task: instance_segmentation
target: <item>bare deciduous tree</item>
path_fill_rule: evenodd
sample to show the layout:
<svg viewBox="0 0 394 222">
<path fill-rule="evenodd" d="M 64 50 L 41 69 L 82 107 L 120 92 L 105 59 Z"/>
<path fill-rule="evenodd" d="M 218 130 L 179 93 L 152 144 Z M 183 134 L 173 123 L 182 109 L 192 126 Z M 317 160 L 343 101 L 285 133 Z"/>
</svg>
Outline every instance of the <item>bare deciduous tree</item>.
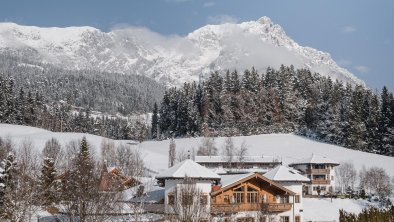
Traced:
<svg viewBox="0 0 394 222">
<path fill-rule="evenodd" d="M 116 147 L 115 160 L 110 160 L 110 162 L 114 162 L 116 167 L 119 167 L 122 172 L 126 175 L 130 177 L 138 177 L 143 175 L 145 167 L 143 160 L 142 155 L 139 149 L 140 148 L 134 148 L 129 146 L 129 145 L 124 144 L 120 144 Z"/>
<path fill-rule="evenodd" d="M 204 156 L 214 156 L 218 154 L 218 150 L 216 146 L 215 147 L 215 142 L 213 137 L 204 137 L 201 142 L 200 146 L 199 146 L 197 151 L 197 155 Z"/>
<path fill-rule="evenodd" d="M 175 165 L 176 157 L 176 146 L 175 142 L 173 138 L 172 137 L 170 142 L 169 149 L 169 160 L 168 164 L 170 168 L 171 167 Z"/>
<path fill-rule="evenodd" d="M 343 194 L 346 189 L 351 188 L 353 191 L 355 183 L 357 175 L 357 172 L 355 168 L 353 163 L 349 162 L 343 162 L 335 169 L 336 173 L 337 181 L 342 193 Z"/>
<path fill-rule="evenodd" d="M 34 179 L 37 173 L 39 165 L 37 155 L 34 151 L 32 142 L 28 139 L 22 141 L 17 151 L 16 155 L 9 153 L 2 167 L 5 169 L 7 176 L 3 198 L 4 202 L 3 210 L 1 217 L 2 218 L 17 222 L 22 221 L 30 221 L 36 209 L 33 206 L 36 201 L 36 183 Z"/>
<path fill-rule="evenodd" d="M 171 195 L 171 199 L 169 199 L 170 221 L 189 222 L 197 222 L 205 218 L 209 218 L 208 194 L 204 194 L 200 188 L 196 185 L 196 181 L 189 177 L 185 177 L 182 183 L 177 185 L 174 191 L 173 195 Z"/>
<path fill-rule="evenodd" d="M 113 141 L 108 139 L 103 139 L 101 143 L 101 152 L 103 160 L 106 160 L 107 162 L 110 166 L 115 165 L 116 150 L 115 145 Z"/>
<path fill-rule="evenodd" d="M 232 137 L 227 137 L 225 140 L 222 150 L 222 154 L 224 159 L 227 163 L 228 166 L 231 170 L 234 160 L 235 162 L 235 157 L 238 151 L 237 150 L 234 144 Z"/>
<path fill-rule="evenodd" d="M 391 195 L 393 188 L 392 184 L 390 182 L 390 178 L 386 172 L 383 168 L 375 167 L 370 168 L 370 169 L 360 172 L 360 187 L 362 187 L 368 192 L 375 195 L 379 196 L 381 200 L 385 199 L 389 196 Z"/>
<path fill-rule="evenodd" d="M 6 158 L 8 154 L 8 153 L 13 151 L 13 146 L 12 141 L 10 137 L 7 137 L 4 139 L 0 137 L 0 160 L 2 160 Z"/>
<path fill-rule="evenodd" d="M 246 159 L 246 157 L 248 154 L 248 147 L 245 141 L 243 141 L 240 148 L 237 153 L 237 158 L 239 165 L 238 167 L 241 168 L 243 168 L 243 165 Z"/>
<path fill-rule="evenodd" d="M 191 158 L 191 154 L 189 150 L 187 152 L 185 149 L 181 149 L 177 151 L 176 150 L 177 155 L 176 162 L 178 162 L 178 163 L 190 158 Z"/>
<path fill-rule="evenodd" d="M 54 138 L 51 138 L 51 139 L 47 141 L 44 148 L 42 152 L 43 154 L 43 158 L 49 158 L 53 160 L 55 164 L 55 166 L 58 166 L 62 164 L 63 163 L 61 163 L 64 156 L 64 153 L 60 144 L 58 140 Z"/>
</svg>

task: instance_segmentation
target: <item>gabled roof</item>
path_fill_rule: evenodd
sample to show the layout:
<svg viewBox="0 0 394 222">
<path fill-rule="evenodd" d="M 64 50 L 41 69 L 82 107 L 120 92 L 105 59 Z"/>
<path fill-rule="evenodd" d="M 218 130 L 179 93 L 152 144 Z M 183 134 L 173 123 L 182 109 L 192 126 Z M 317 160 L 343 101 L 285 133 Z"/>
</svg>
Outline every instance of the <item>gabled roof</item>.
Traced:
<svg viewBox="0 0 394 222">
<path fill-rule="evenodd" d="M 185 160 L 177 164 L 165 171 L 156 176 L 156 179 L 182 179 L 186 176 L 190 178 L 197 179 L 199 179 L 220 180 L 220 176 L 207 168 L 200 165 L 192 160 L 188 159 Z"/>
<path fill-rule="evenodd" d="M 252 175 L 254 175 L 254 173 L 244 173 L 246 174 L 241 174 L 223 175 L 222 174 L 221 179 L 220 183 L 222 187 L 226 187 L 237 181 L 243 180 L 244 179 Z"/>
<path fill-rule="evenodd" d="M 211 193 L 212 196 L 220 193 L 230 188 L 254 178 L 257 178 L 265 182 L 286 193 L 290 195 L 295 195 L 295 193 L 294 192 L 271 180 L 265 177 L 258 173 L 248 173 L 250 174 L 245 174 L 227 175 L 223 175 L 221 183 L 222 185 L 220 189 Z"/>
<path fill-rule="evenodd" d="M 241 162 L 250 163 L 266 163 L 279 162 L 278 159 L 272 156 L 245 156 L 243 161 Z M 199 163 L 224 163 L 228 162 L 228 158 L 225 156 L 195 156 L 194 160 Z M 234 158 L 233 162 L 238 162 L 238 157 L 234 155 L 233 160 Z"/>
<path fill-rule="evenodd" d="M 307 158 L 296 161 L 288 165 L 291 166 L 297 165 L 310 164 L 327 164 L 338 165 L 340 164 L 336 161 L 330 159 L 326 157 L 321 156 L 312 154 L 313 155 Z"/>
<path fill-rule="evenodd" d="M 281 165 L 278 166 L 263 175 L 267 178 L 274 181 L 279 181 L 303 182 L 308 182 L 311 180 L 310 179 L 298 173 L 298 171 L 289 168 Z"/>
</svg>

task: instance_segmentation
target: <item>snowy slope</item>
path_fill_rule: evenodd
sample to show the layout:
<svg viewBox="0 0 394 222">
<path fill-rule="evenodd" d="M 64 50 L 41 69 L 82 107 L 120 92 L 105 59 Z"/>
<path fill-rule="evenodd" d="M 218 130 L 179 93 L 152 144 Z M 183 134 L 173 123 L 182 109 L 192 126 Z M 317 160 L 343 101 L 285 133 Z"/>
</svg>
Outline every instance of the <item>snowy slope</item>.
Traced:
<svg viewBox="0 0 394 222">
<path fill-rule="evenodd" d="M 361 212 L 365 208 L 372 206 L 378 207 L 376 203 L 372 203 L 362 199 L 358 200 L 350 199 L 333 199 L 332 201 L 328 198 L 321 199 L 313 198 L 303 198 L 304 212 L 304 217 L 303 221 L 339 221 L 339 210 L 343 209 L 348 212 L 357 214 Z"/>
<path fill-rule="evenodd" d="M 394 157 L 390 157 L 347 149 L 342 147 L 319 142 L 315 141 L 291 134 L 268 134 L 262 135 L 233 137 L 236 147 L 240 147 L 241 143 L 245 141 L 248 147 L 249 155 L 260 155 L 275 156 L 286 165 L 314 154 L 325 156 L 338 162 L 345 161 L 349 161 L 353 162 L 358 171 L 364 166 L 369 167 L 375 166 L 384 168 L 390 176 L 394 176 Z M 147 162 L 152 164 L 151 166 L 156 170 L 161 171 L 167 168 L 169 140 L 163 141 L 148 141 L 144 142 L 140 145 L 143 151 L 147 154 L 145 158 Z M 194 147 L 195 151 L 201 143 L 201 138 L 187 138 L 185 139 L 176 139 L 176 146 L 178 150 L 192 150 Z M 220 151 L 225 138 L 216 138 L 215 143 Z"/>
<path fill-rule="evenodd" d="M 309 68 L 313 71 L 338 79 L 355 84 L 365 84 L 346 70 L 338 66 L 331 58 L 329 54 L 307 47 L 300 46 L 289 37 L 279 25 L 275 24 L 267 17 L 263 17 L 258 20 L 236 24 L 207 25 L 185 36 L 163 36 L 143 28 L 131 27 L 115 29 L 107 33 L 91 27 L 44 28 L 29 26 L 22 26 L 12 23 L 0 23 L 0 52 L 5 52 L 24 57 L 40 62 L 52 63 L 63 68 L 72 69 L 97 69 L 111 72 L 130 73 L 145 75 L 168 85 L 180 85 L 186 82 L 206 77 L 212 70 L 234 69 L 242 70 L 253 66 L 262 72 L 269 66 L 277 68 L 282 64 L 289 65 L 293 64 L 297 68 Z"/>
<path fill-rule="evenodd" d="M 359 171 L 363 166 L 370 167 L 375 166 L 384 168 L 390 176 L 394 176 L 394 157 L 385 156 L 347 149 L 342 147 L 318 142 L 291 134 L 269 134 L 265 135 L 259 135 L 238 137 L 234 137 L 234 143 L 236 147 L 240 147 L 241 143 L 245 141 L 248 147 L 249 155 L 258 155 L 275 156 L 285 164 L 291 163 L 309 156 L 315 154 L 328 157 L 339 162 L 344 161 L 351 161 Z M 96 154 L 100 154 L 100 147 L 103 137 L 88 134 L 78 133 L 61 133 L 53 132 L 31 127 L 4 124 L 0 124 L 0 137 L 4 138 L 8 136 L 12 138 L 17 145 L 25 139 L 29 139 L 33 141 L 38 151 L 42 150 L 46 141 L 53 137 L 56 138 L 63 144 L 73 140 L 79 140 L 85 135 L 88 141 Z M 146 141 L 138 145 L 143 153 L 145 161 L 148 167 L 156 171 L 161 172 L 168 168 L 168 154 L 169 140 L 161 141 Z M 175 140 L 178 154 L 182 151 L 186 152 L 193 149 L 197 150 L 202 141 L 202 138 L 184 138 Z M 220 151 L 225 138 L 215 138 L 215 143 Z M 131 141 L 114 141 L 117 143 L 126 143 Z"/>
<path fill-rule="evenodd" d="M 268 135 L 262 135 L 239 137 L 234 137 L 234 142 L 237 148 L 244 140 L 248 146 L 250 155 L 272 155 L 277 157 L 287 164 L 310 155 L 313 153 L 325 156 L 336 161 L 352 161 L 357 169 L 361 169 L 363 166 L 370 167 L 374 166 L 383 167 L 390 176 L 394 176 L 394 157 L 389 157 L 356 151 L 333 145 L 318 142 L 290 134 L 270 134 Z M 80 140 L 85 135 L 95 154 L 100 154 L 100 143 L 105 138 L 88 134 L 76 133 L 57 133 L 32 127 L 4 124 L 0 124 L 0 138 L 10 137 L 17 146 L 26 139 L 30 139 L 33 143 L 37 151 L 41 151 L 46 141 L 52 138 L 58 139 L 63 145 L 72 140 Z M 365 200 L 333 199 L 333 203 L 328 199 L 316 199 L 306 198 L 304 201 L 304 217 L 305 221 L 338 221 L 339 215 L 339 209 L 344 209 L 349 212 L 358 213 L 364 208 L 372 205 Z M 168 154 L 169 140 L 163 141 L 146 141 L 138 145 L 142 152 L 145 162 L 148 167 L 157 171 L 162 172 L 167 169 L 168 163 Z M 198 147 L 201 142 L 201 138 L 175 139 L 177 152 L 191 150 Z M 215 145 L 220 149 L 224 141 L 224 138 L 215 138 Z M 116 143 L 126 143 L 131 141 L 113 141 Z"/>
<path fill-rule="evenodd" d="M 98 156 L 101 156 L 100 145 L 104 138 L 99 136 L 89 134 L 79 133 L 67 133 L 53 132 L 37 128 L 25 126 L 14 125 L 4 124 L 0 124 L 0 137 L 3 139 L 8 138 L 12 139 L 13 143 L 17 148 L 23 141 L 32 141 L 33 145 L 37 152 L 41 152 L 44 147 L 46 142 L 52 138 L 56 138 L 60 143 L 64 147 L 68 143 L 72 141 L 79 141 L 85 136 L 91 148 L 92 153 Z"/>
</svg>

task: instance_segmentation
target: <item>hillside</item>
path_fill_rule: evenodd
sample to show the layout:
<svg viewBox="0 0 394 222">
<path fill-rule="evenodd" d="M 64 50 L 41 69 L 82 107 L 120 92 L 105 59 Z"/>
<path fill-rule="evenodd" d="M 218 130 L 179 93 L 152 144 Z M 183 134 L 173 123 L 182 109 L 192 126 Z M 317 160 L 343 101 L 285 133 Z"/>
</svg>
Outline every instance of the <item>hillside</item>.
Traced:
<svg viewBox="0 0 394 222">
<path fill-rule="evenodd" d="M 321 155 L 339 161 L 352 161 L 358 171 L 364 166 L 369 167 L 375 166 L 384 168 L 390 176 L 394 176 L 394 157 L 385 156 L 347 149 L 342 147 L 314 141 L 309 139 L 291 134 L 267 134 L 265 135 L 246 136 L 240 137 L 234 137 L 234 143 L 238 148 L 244 140 L 248 147 L 249 155 L 266 155 L 278 157 L 284 164 L 288 164 L 298 159 L 304 158 L 313 154 Z M 27 138 L 31 140 L 38 152 L 42 150 L 46 141 L 52 138 L 58 139 L 63 145 L 72 140 L 78 140 L 85 136 L 96 154 L 100 155 L 100 147 L 103 137 L 88 134 L 78 133 L 61 133 L 53 132 L 31 127 L 4 124 L 0 124 L 0 137 L 4 138 L 8 136 L 17 144 Z M 162 171 L 168 168 L 168 154 L 169 140 L 161 141 L 145 141 L 138 145 L 142 151 L 146 165 L 150 168 L 156 171 Z M 201 142 L 201 138 L 184 138 L 180 139 L 175 139 L 177 152 L 197 149 Z M 216 146 L 220 149 L 224 141 L 223 136 L 215 139 Z M 118 143 L 127 143 L 131 141 L 114 141 Z"/>
<path fill-rule="evenodd" d="M 389 157 L 352 150 L 341 147 L 318 142 L 298 136 L 290 134 L 268 134 L 266 135 L 260 135 L 240 137 L 234 137 L 234 142 L 237 147 L 245 140 L 249 150 L 249 155 L 271 155 L 275 156 L 285 164 L 291 163 L 295 160 L 311 155 L 312 153 L 322 155 L 338 161 L 352 161 L 358 171 L 364 166 L 369 167 L 375 166 L 384 168 L 390 176 L 394 176 L 394 157 Z M 105 138 L 88 134 L 76 133 L 58 133 L 31 127 L 5 124 L 0 124 L 0 137 L 4 138 L 9 137 L 17 145 L 27 139 L 31 141 L 38 152 L 42 150 L 46 141 L 52 138 L 56 138 L 63 145 L 74 140 L 80 140 L 85 135 L 94 154 L 98 157 L 100 156 L 100 144 Z M 344 209 L 349 212 L 358 213 L 364 208 L 371 206 L 376 205 L 365 200 L 341 199 L 333 199 L 333 203 L 328 199 L 305 198 L 304 201 L 304 207 L 305 219 L 309 221 L 331 221 L 338 220 L 339 214 L 339 209 Z M 148 167 L 159 172 L 167 169 L 169 140 L 162 141 L 146 141 L 136 145 L 131 145 L 132 148 L 140 147 L 145 162 Z M 175 139 L 177 152 L 191 150 L 198 147 L 201 142 L 201 138 Z M 224 138 L 215 138 L 215 145 L 220 149 L 224 141 Z M 130 143 L 135 141 L 115 141 L 115 143 Z M 326 209 L 322 212 L 318 210 Z"/>
<path fill-rule="evenodd" d="M 344 68 L 339 67 L 328 54 L 309 47 L 300 46 L 287 35 L 280 25 L 274 23 L 267 17 L 263 17 L 258 20 L 236 24 L 207 25 L 196 30 L 185 36 L 164 36 L 143 28 L 131 27 L 116 28 L 109 32 L 104 32 L 92 27 L 45 28 L 30 26 L 23 26 L 12 23 L 0 23 L 0 52 L 24 58 L 36 62 L 50 63 L 62 68 L 82 70 L 86 69 L 129 74 L 135 74 L 147 76 L 169 86 L 180 86 L 185 82 L 196 81 L 207 76 L 212 71 L 238 68 L 240 70 L 253 66 L 260 71 L 264 71 L 269 66 L 277 69 L 281 64 L 288 65 L 293 65 L 297 68 L 307 68 L 314 72 L 337 79 L 354 84 L 365 84 Z"/>
</svg>

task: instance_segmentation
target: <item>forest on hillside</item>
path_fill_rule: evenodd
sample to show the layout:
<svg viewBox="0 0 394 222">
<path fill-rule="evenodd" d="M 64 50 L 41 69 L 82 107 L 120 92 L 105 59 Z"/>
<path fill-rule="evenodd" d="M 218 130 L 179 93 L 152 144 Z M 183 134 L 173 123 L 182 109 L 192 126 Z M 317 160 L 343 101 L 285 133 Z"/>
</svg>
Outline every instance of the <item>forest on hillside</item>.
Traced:
<svg viewBox="0 0 394 222">
<path fill-rule="evenodd" d="M 158 138 L 196 136 L 230 136 L 272 133 L 294 133 L 322 141 L 347 147 L 353 149 L 390 156 L 394 156 L 394 101 L 393 94 L 385 86 L 381 92 L 375 92 L 365 86 L 359 85 L 354 86 L 340 82 L 305 69 L 296 69 L 282 65 L 279 70 L 268 68 L 265 73 L 259 74 L 255 69 L 245 70 L 242 76 L 235 70 L 224 73 L 215 72 L 204 82 L 185 83 L 182 88 L 172 88 L 166 91 L 160 105 L 154 107 L 152 121 L 152 138 Z"/>
<path fill-rule="evenodd" d="M 17 90 L 22 88 L 24 92 L 31 91 L 38 92 L 47 103 L 56 103 L 62 101 L 66 102 L 71 106 L 83 108 L 98 111 L 109 114 L 119 113 L 126 116 L 135 113 L 147 112 L 153 109 L 153 104 L 161 100 L 165 87 L 151 79 L 140 75 L 112 73 L 89 70 L 67 70 L 58 68 L 48 64 L 38 63 L 0 53 L 0 74 L 3 78 L 12 77 L 13 81 L 13 87 Z"/>
</svg>

